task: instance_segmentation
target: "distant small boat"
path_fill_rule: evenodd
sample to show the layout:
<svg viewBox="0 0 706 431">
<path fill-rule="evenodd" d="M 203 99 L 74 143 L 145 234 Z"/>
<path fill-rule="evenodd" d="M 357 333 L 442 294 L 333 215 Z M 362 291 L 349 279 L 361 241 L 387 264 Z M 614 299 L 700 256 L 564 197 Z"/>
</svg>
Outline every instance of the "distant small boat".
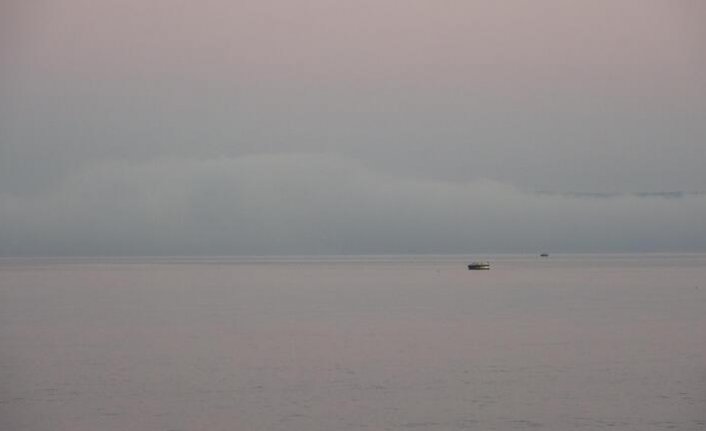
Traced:
<svg viewBox="0 0 706 431">
<path fill-rule="evenodd" d="M 468 265 L 468 270 L 489 270 L 490 266 L 489 262 L 473 262 L 469 264 Z"/>
<path fill-rule="evenodd" d="M 547 253 L 544 253 L 540 254 L 540 257 L 549 257 L 549 254 Z"/>
</svg>

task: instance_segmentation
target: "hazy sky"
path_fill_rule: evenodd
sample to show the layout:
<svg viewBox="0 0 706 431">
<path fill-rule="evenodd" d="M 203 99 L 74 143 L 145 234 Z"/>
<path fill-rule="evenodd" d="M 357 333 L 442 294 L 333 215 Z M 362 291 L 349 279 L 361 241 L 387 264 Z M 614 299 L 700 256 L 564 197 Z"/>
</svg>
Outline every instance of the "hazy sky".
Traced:
<svg viewBox="0 0 706 431">
<path fill-rule="evenodd" d="M 28 3 L 17 0 L 0 5 L 0 255 L 107 254 L 240 254 L 543 251 L 631 251 L 706 250 L 706 150 L 706 8 L 700 0 L 516 0 L 512 1 L 328 0 L 284 1 L 262 0 L 40 0 Z M 661 192 L 687 192 L 682 194 L 644 195 Z"/>
</svg>

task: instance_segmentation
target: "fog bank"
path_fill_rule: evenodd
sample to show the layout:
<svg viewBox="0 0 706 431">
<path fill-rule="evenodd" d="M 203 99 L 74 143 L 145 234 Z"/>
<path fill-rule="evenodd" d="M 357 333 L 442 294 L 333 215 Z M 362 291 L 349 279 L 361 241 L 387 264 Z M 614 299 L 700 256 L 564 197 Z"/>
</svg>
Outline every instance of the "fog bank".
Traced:
<svg viewBox="0 0 706 431">
<path fill-rule="evenodd" d="M 79 170 L 40 194 L 0 194 L 0 255 L 151 255 L 425 253 L 656 251 L 706 251 L 706 194 L 592 196 L 525 192 L 513 186 L 495 181 L 452 182 L 423 180 L 380 173 L 351 158 L 323 154 L 276 154 L 210 159 L 163 158 L 142 163 L 113 162 L 91 165 Z"/>
</svg>

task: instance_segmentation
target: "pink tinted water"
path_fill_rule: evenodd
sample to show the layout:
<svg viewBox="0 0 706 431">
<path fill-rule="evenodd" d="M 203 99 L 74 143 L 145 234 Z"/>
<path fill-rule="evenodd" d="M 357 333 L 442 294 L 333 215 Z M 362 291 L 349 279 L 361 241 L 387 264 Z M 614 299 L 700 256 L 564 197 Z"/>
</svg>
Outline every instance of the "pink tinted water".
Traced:
<svg viewBox="0 0 706 431">
<path fill-rule="evenodd" d="M 571 430 L 706 430 L 706 255 L 622 255 L 618 256 L 497 256 L 490 271 L 467 272 L 464 257 L 383 257 L 316 259 L 207 259 L 5 260 L 0 262 L 0 430 L 288 430 L 509 430 L 516 429 Z"/>
</svg>

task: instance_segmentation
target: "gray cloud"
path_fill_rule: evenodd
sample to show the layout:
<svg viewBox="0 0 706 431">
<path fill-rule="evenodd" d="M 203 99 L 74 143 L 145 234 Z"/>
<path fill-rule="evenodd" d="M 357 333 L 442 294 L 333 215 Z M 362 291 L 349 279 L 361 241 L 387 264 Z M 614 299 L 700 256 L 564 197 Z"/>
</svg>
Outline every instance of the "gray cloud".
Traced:
<svg viewBox="0 0 706 431">
<path fill-rule="evenodd" d="M 315 86 L 299 88 L 293 83 L 288 91 L 269 88 L 232 89 L 223 83 L 206 85 L 190 82 L 139 83 L 135 82 L 40 82 L 28 78 L 17 82 L 8 103 L 0 105 L 0 189 L 17 193 L 36 192 L 73 171 L 94 163 L 118 160 L 140 163 L 167 157 L 197 158 L 234 157 L 265 153 L 334 153 L 361 160 L 373 169 L 399 176 L 462 182 L 485 179 L 514 184 L 528 190 L 616 193 L 706 190 L 706 110 L 699 100 L 666 99 L 653 101 L 627 98 L 619 95 L 596 95 L 551 90 L 521 102 L 505 96 L 477 95 L 462 88 L 432 92 L 410 85 L 365 88 Z"/>
<path fill-rule="evenodd" d="M 94 164 L 77 171 L 41 194 L 0 194 L 0 254 L 5 255 L 138 255 L 382 253 L 454 253 L 564 251 L 657 251 L 706 249 L 706 195 L 658 196 L 616 195 L 603 198 L 527 193 L 507 184 L 491 181 L 455 182 L 423 180 L 379 173 L 350 158 L 321 154 L 275 154 L 211 159 L 164 158 L 146 162 L 110 162 Z"/>
</svg>

